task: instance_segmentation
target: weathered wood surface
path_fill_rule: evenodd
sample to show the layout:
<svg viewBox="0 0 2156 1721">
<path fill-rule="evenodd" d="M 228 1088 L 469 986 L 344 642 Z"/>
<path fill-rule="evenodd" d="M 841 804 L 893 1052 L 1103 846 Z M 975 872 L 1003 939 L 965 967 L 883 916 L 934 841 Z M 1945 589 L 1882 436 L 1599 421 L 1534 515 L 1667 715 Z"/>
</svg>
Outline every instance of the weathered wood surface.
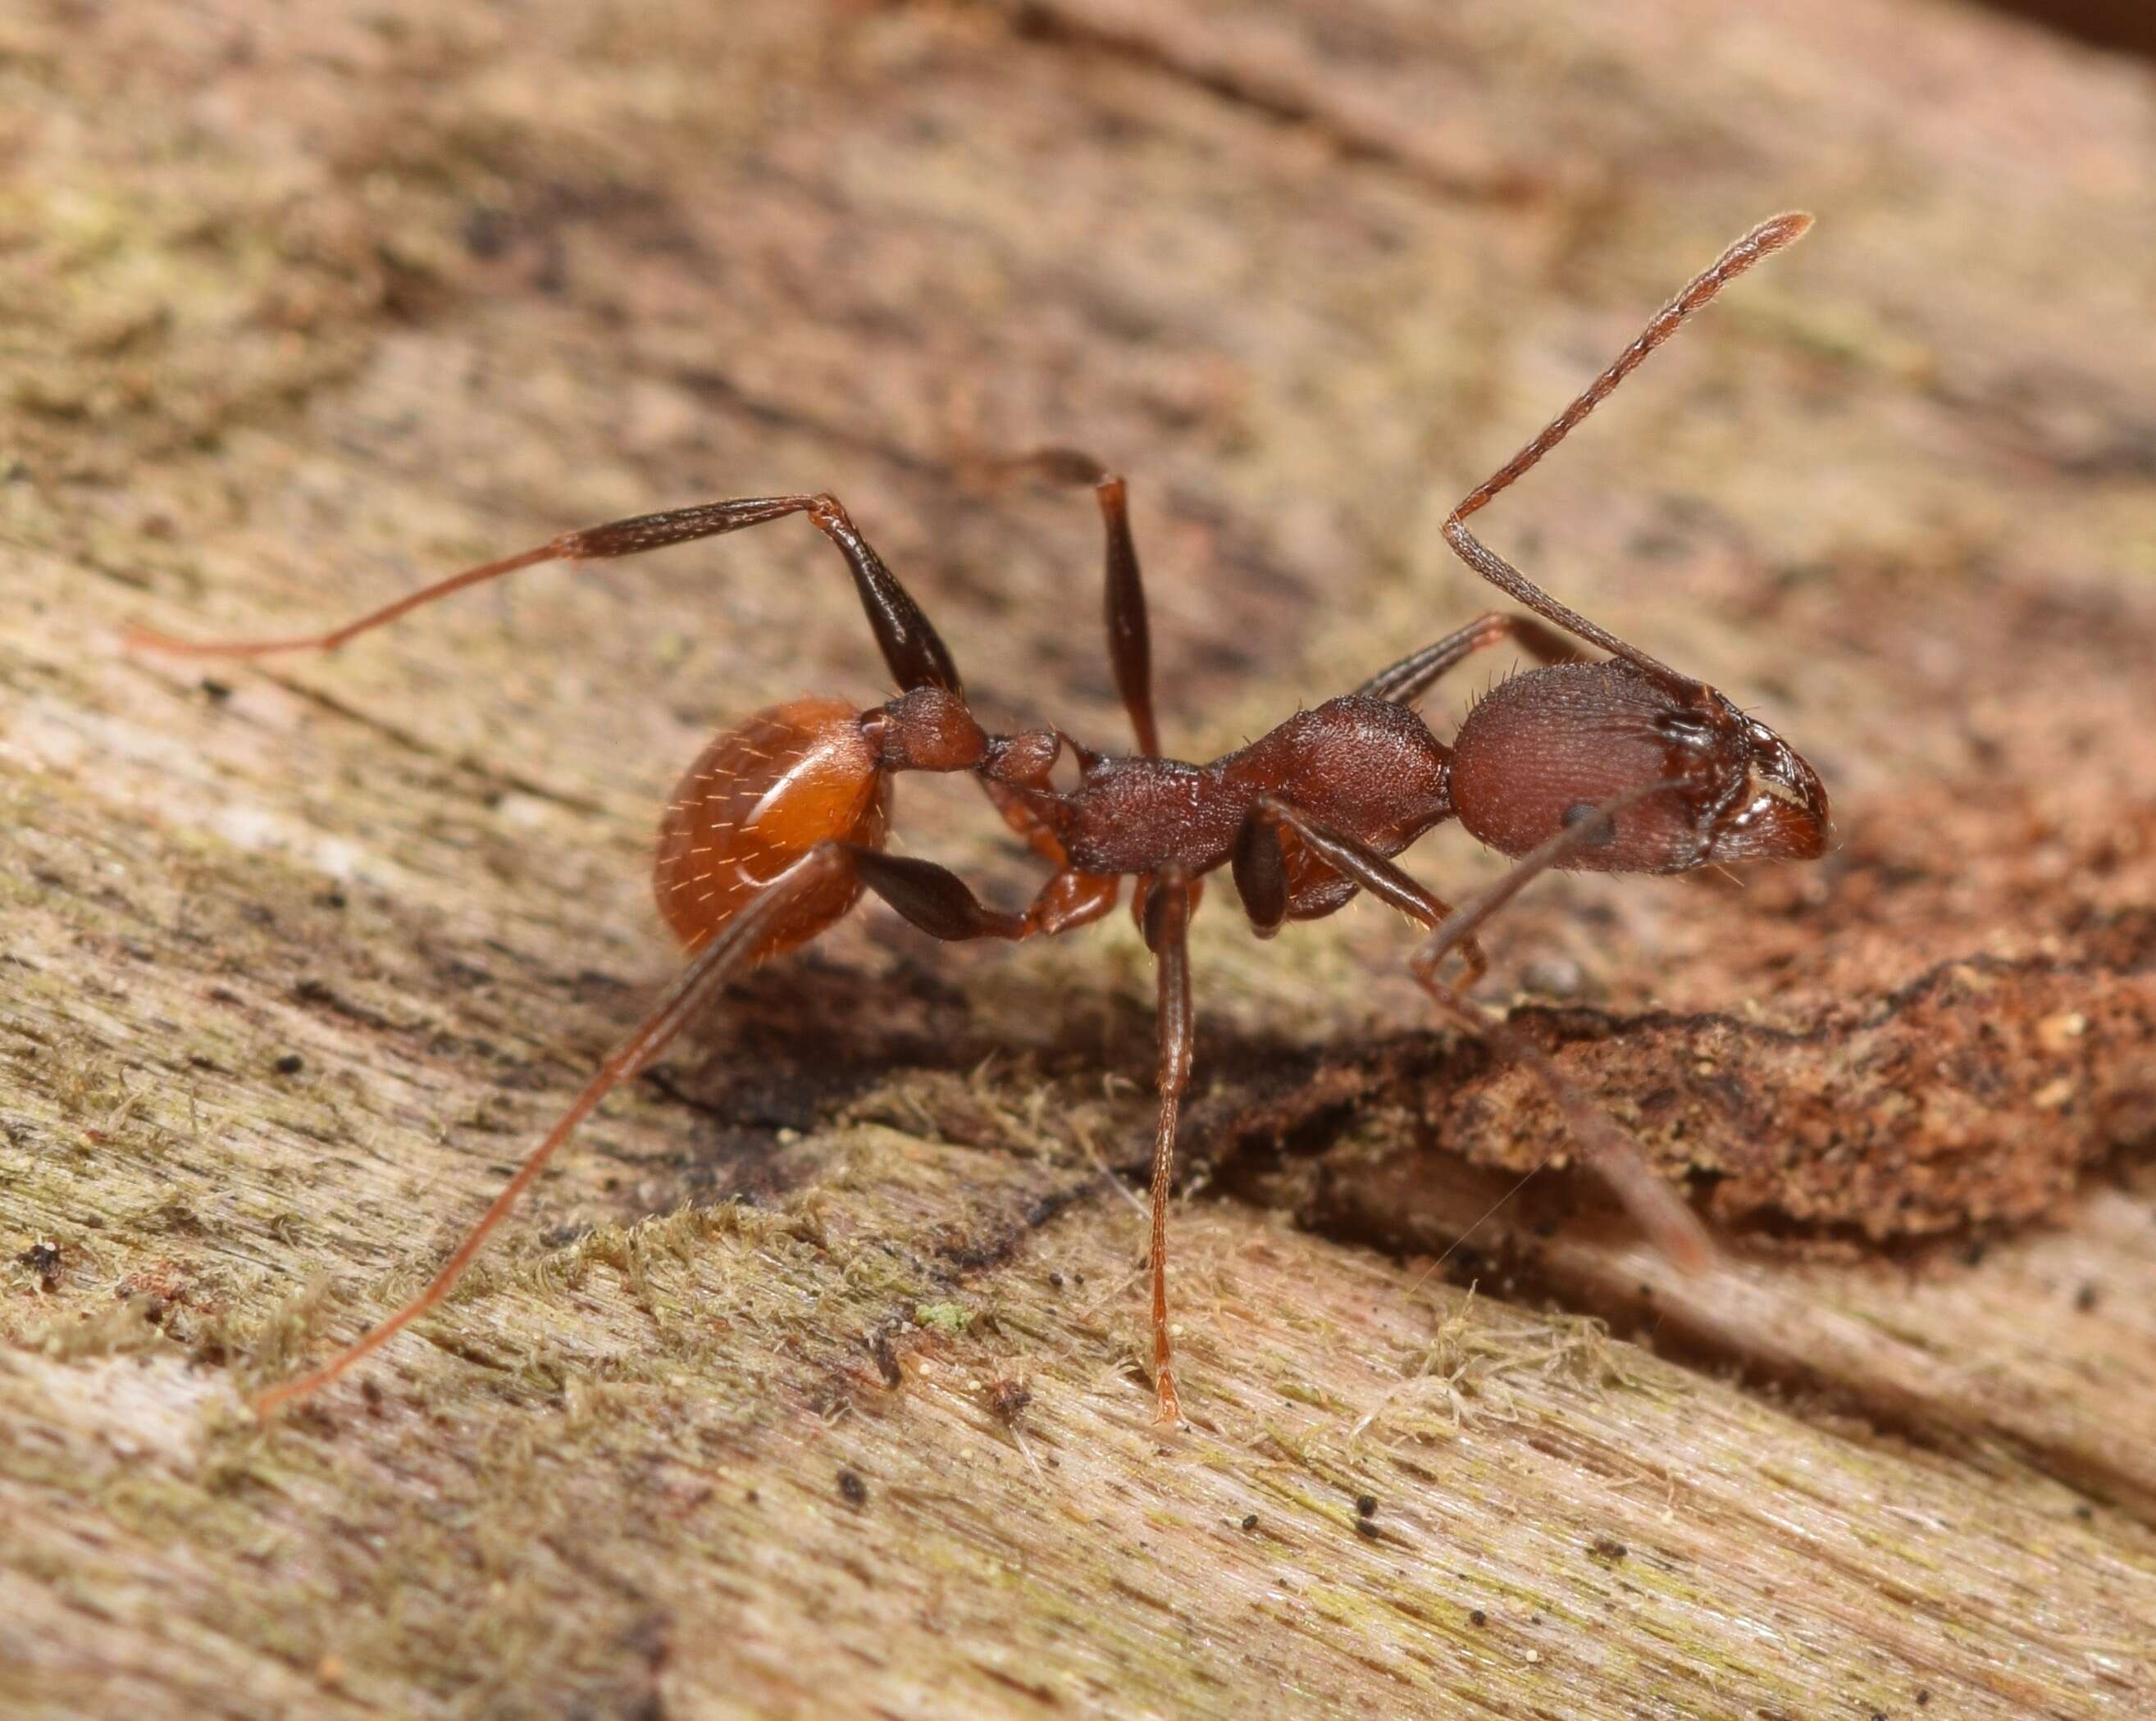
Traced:
<svg viewBox="0 0 2156 1721">
<path fill-rule="evenodd" d="M 0 22 L 5 483 L 0 485 L 0 1713 L 42 1715 L 2134 1716 L 2156 1702 L 2156 1195 L 2149 1179 L 2156 781 L 2149 715 L 2156 105 L 2146 74 L 1977 12 L 1916 5 L 1140 4 L 285 8 L 18 7 Z M 804 689 L 876 695 L 880 675 L 825 545 L 788 527 L 587 580 L 548 570 L 341 655 L 204 675 L 116 649 L 126 621 L 250 632 L 306 625 L 560 528 L 673 499 L 829 485 L 942 621 L 988 714 L 1121 735 L 1093 627 L 1095 544 L 1081 500 L 970 490 L 967 453 L 1075 440 L 1132 469 L 1173 744 L 1217 748 L 1486 606 L 1434 525 L 1684 274 L 1753 218 L 1804 203 L 1822 228 L 1685 335 L 1491 525 L 1568 599 L 1769 712 L 1834 784 L 1843 844 L 1829 863 L 1728 889 L 1557 880 L 1502 925 L 1491 996 L 1538 986 L 1526 1022 L 1750 1241 L 1746 1262 L 1702 1286 L 1673 1279 L 1553 1173 L 1433 1264 L 1557 1140 L 1532 1086 L 1427 1033 L 1374 911 L 1255 945 L 1220 889 L 1198 924 L 1204 1184 L 1174 1232 L 1192 1434 L 1158 1441 L 1137 1360 L 1140 1227 L 1101 1163 L 1129 1161 L 1147 1114 L 1149 972 L 1127 924 L 1023 953 L 932 950 L 876 914 L 747 986 L 656 1080 L 613 1103 L 452 1307 L 319 1408 L 265 1434 L 237 1402 L 410 1288 L 669 968 L 643 879 L 655 806 L 712 724 Z M 957 785 L 906 786 L 908 841 L 1014 900 L 1029 874 Z M 1417 863 L 1432 880 L 1487 877 L 1487 858 L 1445 839 Z"/>
</svg>

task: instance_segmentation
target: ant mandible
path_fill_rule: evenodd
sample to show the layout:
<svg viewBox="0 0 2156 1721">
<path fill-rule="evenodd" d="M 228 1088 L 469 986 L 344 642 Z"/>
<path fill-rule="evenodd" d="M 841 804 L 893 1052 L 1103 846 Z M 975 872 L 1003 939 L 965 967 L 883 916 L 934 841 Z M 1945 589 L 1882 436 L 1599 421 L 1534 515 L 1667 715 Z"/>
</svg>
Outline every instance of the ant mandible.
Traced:
<svg viewBox="0 0 2156 1721">
<path fill-rule="evenodd" d="M 1625 1135 L 1540 1050 L 1466 999 L 1487 966 L 1473 934 L 1536 875 L 1553 868 L 1666 874 L 1732 860 L 1816 858 L 1828 840 L 1828 797 L 1810 764 L 1716 689 L 1670 668 L 1559 603 L 1470 532 L 1467 519 L 1536 464 L 1659 346 L 1733 279 L 1805 233 L 1811 218 L 1788 213 L 1756 226 L 1687 284 L 1564 412 L 1452 510 L 1444 539 L 1477 573 L 1541 619 L 1490 612 L 1209 765 L 1161 755 L 1152 700 L 1147 619 L 1122 480 L 1081 454 L 1050 449 L 1012 464 L 1094 489 L 1106 525 L 1106 617 L 1115 680 L 1137 738 L 1134 755 L 1099 754 L 1052 727 L 991 736 L 974 719 L 946 644 L 834 498 L 820 493 L 713 502 L 569 532 L 527 551 L 454 575 L 331 633 L 264 641 L 194 644 L 138 630 L 136 642 L 167 651 L 231 657 L 336 646 L 450 593 L 542 562 L 617 558 L 804 513 L 842 554 L 899 695 L 865 713 L 838 699 L 807 698 L 767 709 L 713 740 L 683 779 L 661 822 L 654 881 L 659 905 L 690 959 L 653 1010 L 601 1066 L 420 1293 L 321 1367 L 254 1397 L 260 1415 L 318 1391 L 442 1299 L 547 1160 L 615 1086 L 646 1065 L 732 979 L 824 932 L 870 891 L 935 940 L 1019 940 L 1068 932 L 1111 911 L 1125 878 L 1157 969 L 1159 1106 L 1151 1173 L 1151 1321 L 1159 1421 L 1180 1423 L 1167 1312 L 1166 1227 L 1178 1114 L 1189 1078 L 1194 1027 L 1186 934 L 1204 875 L 1228 866 L 1254 932 L 1332 914 L 1364 890 L 1425 930 L 1410 968 L 1442 1017 L 1538 1072 L 1584 1153 L 1664 1252 L 1696 1271 L 1713 1259 L 1706 1229 Z M 1053 872 L 1024 911 L 989 908 L 946 868 L 886 852 L 893 776 L 911 771 L 973 773 L 1003 817 Z M 1392 859 L 1436 825 L 1455 817 L 1471 834 L 1517 861 L 1499 881 L 1455 909 L 1415 883 Z M 1474 653 L 1507 639 L 1540 661 L 1479 699 L 1447 747 L 1414 708 L 1433 683 Z M 1076 787 L 1055 788 L 1050 773 L 1067 748 L 1081 769 Z M 1457 980 L 1439 973 L 1453 953 L 1463 959 Z M 1609 654 L 1586 660 L 1574 640 Z"/>
</svg>

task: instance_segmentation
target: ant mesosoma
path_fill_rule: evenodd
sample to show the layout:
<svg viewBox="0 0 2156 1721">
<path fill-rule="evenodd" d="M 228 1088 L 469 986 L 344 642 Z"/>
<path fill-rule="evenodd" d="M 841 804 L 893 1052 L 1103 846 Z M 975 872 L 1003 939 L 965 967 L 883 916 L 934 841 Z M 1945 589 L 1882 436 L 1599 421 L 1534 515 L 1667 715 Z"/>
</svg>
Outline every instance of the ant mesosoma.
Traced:
<svg viewBox="0 0 2156 1721">
<path fill-rule="evenodd" d="M 805 513 L 844 557 L 899 695 L 865 713 L 836 698 L 805 698 L 765 709 L 713 740 L 683 779 L 660 826 L 656 898 L 690 960 L 652 1012 L 603 1064 L 420 1293 L 320 1369 L 256 1396 L 264 1414 L 320 1390 L 441 1299 L 553 1153 L 616 1085 L 648 1063 L 724 986 L 753 966 L 815 938 L 870 891 L 932 938 L 1019 940 L 1070 931 L 1111 911 L 1125 877 L 1136 880 L 1133 908 L 1157 964 L 1159 1106 L 1151 1175 L 1151 1323 L 1159 1420 L 1179 1422 L 1168 1319 L 1165 1230 L 1178 1121 L 1190 1072 L 1193 1018 L 1186 935 L 1203 876 L 1226 865 L 1256 935 L 1334 913 L 1364 890 L 1426 930 L 1411 971 L 1444 1018 L 1537 1071 L 1579 1145 L 1657 1245 L 1679 1263 L 1702 1268 L 1713 1257 L 1706 1228 L 1621 1131 L 1531 1042 L 1466 1000 L 1486 965 L 1473 933 L 1535 876 L 1552 867 L 1666 874 L 1732 860 L 1816 858 L 1828 839 L 1828 799 L 1809 763 L 1713 687 L 1672 669 L 1558 602 L 1470 533 L 1467 519 L 1536 464 L 1682 323 L 1760 259 L 1799 239 L 1810 218 L 1790 213 L 1760 223 L 1687 284 L 1565 411 L 1453 510 L 1444 538 L 1479 575 L 1540 618 L 1487 613 L 1235 752 L 1202 766 L 1161 755 L 1152 705 L 1147 614 L 1122 481 L 1081 454 L 1051 449 L 1011 464 L 1057 481 L 1092 485 L 1106 525 L 1106 618 L 1115 680 L 1137 735 L 1135 755 L 1104 755 L 1052 728 L 992 736 L 974 719 L 946 644 L 834 497 L 819 494 L 716 501 L 569 532 L 527 551 L 454 575 L 334 631 L 302 638 L 207 645 L 139 632 L 137 642 L 167 651 L 234 656 L 336 646 L 452 592 L 541 562 L 618 558 Z M 992 909 L 944 867 L 886 852 L 893 776 L 915 771 L 968 772 L 1052 874 L 1023 912 Z M 1392 861 L 1435 825 L 1453 818 L 1518 864 L 1455 911 Z M 1446 746 L 1414 709 L 1436 679 L 1476 652 L 1507 640 L 1541 661 L 1481 697 Z M 1050 774 L 1066 748 L 1080 768 L 1077 786 L 1059 790 Z M 1438 971 L 1456 951 L 1463 972 L 1450 982 Z M 1573 640 L 1609 653 L 1588 661 Z"/>
</svg>

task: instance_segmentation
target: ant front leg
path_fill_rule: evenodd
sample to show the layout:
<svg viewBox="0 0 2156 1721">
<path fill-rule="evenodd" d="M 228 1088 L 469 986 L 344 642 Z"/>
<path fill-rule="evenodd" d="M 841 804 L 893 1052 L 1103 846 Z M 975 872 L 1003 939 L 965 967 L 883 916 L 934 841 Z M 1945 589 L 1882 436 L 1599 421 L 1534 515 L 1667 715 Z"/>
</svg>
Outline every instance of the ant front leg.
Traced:
<svg viewBox="0 0 2156 1721">
<path fill-rule="evenodd" d="M 1477 976 L 1483 965 L 1471 934 L 1542 872 L 1560 865 L 1569 857 L 1609 839 L 1617 814 L 1673 786 L 1655 783 L 1621 796 L 1571 824 L 1522 858 L 1504 875 L 1431 932 L 1410 959 L 1411 971 L 1440 1012 L 1467 1031 L 1478 1033 L 1499 1051 L 1536 1071 L 1563 1112 L 1568 1129 L 1609 1186 L 1659 1251 L 1682 1271 L 1697 1276 L 1717 1266 L 1719 1253 L 1703 1222 L 1647 1160 L 1637 1143 L 1572 1081 L 1540 1047 L 1480 1009 L 1439 977 L 1445 959 L 1456 950 L 1467 953 Z"/>
<path fill-rule="evenodd" d="M 1410 960 L 1410 971 L 1446 1021 L 1536 1073 L 1554 1099 L 1575 1141 L 1643 1231 L 1666 1257 L 1686 1272 L 1701 1273 L 1714 1264 L 1717 1252 L 1703 1223 L 1646 1160 L 1640 1147 L 1533 1042 L 1464 996 L 1486 971 L 1486 960 L 1474 938 L 1474 932 L 1538 874 L 1605 837 L 1616 813 L 1671 786 L 1657 783 L 1627 794 L 1568 827 L 1523 858 L 1495 884 L 1454 910 L 1388 859 L 1322 827 L 1278 796 L 1261 800 L 1240 837 L 1233 863 L 1238 886 L 1256 922 L 1260 913 L 1285 913 L 1267 873 L 1279 866 L 1278 826 L 1285 825 L 1330 866 L 1430 932 Z M 1466 962 L 1466 972 L 1455 986 L 1440 977 L 1444 960 L 1456 951 Z"/>
</svg>

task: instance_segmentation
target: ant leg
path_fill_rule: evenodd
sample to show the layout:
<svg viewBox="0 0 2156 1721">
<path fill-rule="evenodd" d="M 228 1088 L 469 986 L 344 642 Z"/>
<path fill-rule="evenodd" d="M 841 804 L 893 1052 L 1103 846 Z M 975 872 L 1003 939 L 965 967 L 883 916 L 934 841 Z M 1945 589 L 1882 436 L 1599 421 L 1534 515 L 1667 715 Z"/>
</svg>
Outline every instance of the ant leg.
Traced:
<svg viewBox="0 0 2156 1721">
<path fill-rule="evenodd" d="M 249 657 L 301 649 L 330 649 L 452 593 L 526 567 L 557 561 L 612 559 L 731 532 L 797 513 L 806 513 L 844 556 L 883 657 L 901 689 L 910 690 L 926 685 L 962 692 L 959 676 L 946 646 L 913 599 L 856 529 L 841 505 L 829 494 L 815 494 L 718 501 L 630 518 L 561 535 L 532 549 L 448 576 L 339 627 L 313 634 L 259 640 L 195 643 L 138 627 L 129 631 L 130 643 L 181 655 Z"/>
<path fill-rule="evenodd" d="M 1548 1088 L 1583 1152 L 1647 1237 L 1666 1257 L 1686 1273 L 1703 1273 L 1717 1260 L 1713 1242 L 1698 1216 L 1649 1163 L 1637 1144 L 1568 1078 L 1541 1047 L 1465 996 L 1487 967 L 1472 933 L 1536 877 L 1601 838 L 1618 812 L 1671 786 L 1659 783 L 1620 797 L 1569 827 L 1521 859 L 1506 875 L 1453 911 L 1393 863 L 1319 826 L 1279 797 L 1265 796 L 1251 818 L 1286 824 L 1329 865 L 1430 931 L 1409 961 L 1412 973 L 1441 1015 L 1453 1026 L 1482 1039 L 1499 1054 L 1532 1069 Z M 1438 971 L 1447 955 L 1457 950 L 1468 967 L 1457 986 L 1440 980 Z M 1245 844 L 1238 843 L 1237 862 L 1240 868 Z"/>
<path fill-rule="evenodd" d="M 1190 883 L 1180 868 L 1171 868 L 1157 873 L 1144 905 L 1142 921 L 1145 938 L 1157 960 L 1159 1110 L 1150 1178 L 1152 1319 L 1158 1406 L 1156 1423 L 1166 1426 L 1180 1426 L 1182 1419 L 1173 1375 L 1166 1278 L 1167 1222 L 1180 1107 L 1191 1072 L 1194 1020 L 1187 937 L 1191 909 Z"/>
<path fill-rule="evenodd" d="M 1405 705 L 1414 703 L 1435 681 L 1474 653 L 1511 638 L 1543 663 L 1582 661 L 1584 654 L 1558 631 L 1535 619 L 1502 612 L 1490 612 L 1383 670 L 1355 690 L 1357 694 Z"/>
<path fill-rule="evenodd" d="M 1026 913 L 1032 935 L 1055 935 L 1100 919 L 1114 909 L 1120 894 L 1122 881 L 1117 876 L 1086 873 L 1066 868 L 1058 872 L 1045 883 Z"/>
<path fill-rule="evenodd" d="M 442 1301 L 552 1155 L 613 1088 L 658 1055 L 688 1021 L 707 1006 L 728 981 L 762 959 L 798 910 L 855 870 L 855 858 L 840 844 L 826 843 L 809 851 L 721 928 L 686 966 L 642 1022 L 608 1058 L 477 1221 L 427 1286 L 418 1294 L 324 1365 L 305 1375 L 259 1392 L 251 1401 L 257 1416 L 264 1417 L 323 1388 Z"/>
<path fill-rule="evenodd" d="M 916 926 L 947 942 L 982 937 L 1020 940 L 1039 930 L 1030 917 L 984 908 L 956 875 L 927 861 L 889 855 L 859 844 L 827 840 L 812 848 L 720 929 L 695 955 L 638 1027 L 603 1063 L 420 1293 L 321 1368 L 255 1395 L 252 1407 L 263 1417 L 327 1386 L 413 1321 L 440 1304 L 548 1160 L 613 1089 L 648 1064 L 730 981 L 779 950 L 800 941 L 799 913 L 830 899 L 827 893 L 849 884 L 870 889 Z M 1051 879 L 1040 897 L 1048 903 L 1056 881 Z"/>
<path fill-rule="evenodd" d="M 1445 540 L 1472 569 L 1515 601 L 1582 640 L 1628 660 L 1666 684 L 1686 691 L 1700 685 L 1620 639 L 1543 592 L 1532 581 L 1472 535 L 1464 521 L 1537 464 L 1688 319 L 1713 300 L 1724 287 L 1763 258 L 1799 240 L 1813 223 L 1808 213 L 1789 213 L 1763 221 L 1726 249 L 1714 263 L 1688 283 L 1648 324 L 1630 345 L 1537 435 L 1458 505 L 1442 528 Z"/>
<path fill-rule="evenodd" d="M 1239 834 L 1231 858 L 1232 875 L 1254 930 L 1262 937 L 1273 936 L 1286 919 L 1291 898 L 1280 832 L 1283 825 L 1293 829 L 1299 842 L 1337 872 L 1430 932 L 1450 920 L 1456 911 L 1394 863 L 1317 824 L 1278 795 L 1261 796 Z M 1470 990 L 1487 970 L 1487 959 L 1471 936 L 1458 941 L 1469 971 L 1460 990 Z"/>
<path fill-rule="evenodd" d="M 1159 1425 L 1174 1426 L 1182 1421 L 1173 1375 L 1166 1282 L 1167 1215 L 1172 1189 L 1178 1119 L 1191 1068 L 1194 1022 L 1187 943 L 1192 893 L 1180 869 L 1159 873 L 1144 905 L 1142 925 L 1158 965 L 1160 1103 L 1151 1176 L 1152 1323 Z M 983 937 L 1017 940 L 1062 930 L 1097 917 L 1115 904 L 1118 880 L 1065 870 L 1046 882 L 1029 912 L 1014 914 L 985 908 L 957 876 L 932 863 L 863 849 L 850 851 L 860 880 L 918 929 L 947 942 Z"/>
<path fill-rule="evenodd" d="M 1039 936 L 1054 936 L 1098 919 L 1114 908 L 1120 889 L 1120 878 L 1065 868 L 1045 881 L 1028 908 L 1019 914 L 995 909 L 981 904 L 962 879 L 940 865 L 915 858 L 892 856 L 883 851 L 849 845 L 858 880 L 918 929 L 944 942 L 985 938 L 1019 941 Z"/>
<path fill-rule="evenodd" d="M 1030 474 L 1053 484 L 1091 485 L 1096 494 L 1105 530 L 1104 614 L 1112 674 L 1132 725 L 1141 756 L 1158 756 L 1159 741 L 1152 693 L 1149 623 L 1139 563 L 1129 519 L 1126 480 L 1082 452 L 1053 446 L 1018 456 L 980 463 L 983 469 L 997 475 Z M 1056 924 L 1041 929 L 1060 930 L 1098 918 L 1114 905 L 1120 881 L 1106 875 L 1086 875 L 1070 870 L 1060 839 L 1009 785 L 983 776 L 981 786 L 1011 829 L 1060 872 L 1050 887 L 1068 897 L 1066 906 L 1050 916 L 1047 889 L 1032 910 L 1037 920 L 1048 914 Z"/>
<path fill-rule="evenodd" d="M 1139 564 L 1129 520 L 1125 479 L 1081 452 L 1063 448 L 1047 448 L 993 464 L 1001 472 L 1030 472 L 1054 484 L 1091 485 L 1101 509 L 1106 535 L 1104 611 L 1111 666 L 1118 690 L 1132 723 L 1141 756 L 1159 756 L 1159 743 L 1152 694 L 1149 626 Z"/>
<path fill-rule="evenodd" d="M 1029 915 L 990 909 L 981 903 L 961 878 L 944 867 L 917 858 L 895 856 L 880 850 L 848 845 L 855 871 L 860 882 L 916 927 L 942 942 L 988 938 L 1016 941 L 1033 935 Z"/>
<path fill-rule="evenodd" d="M 918 929 L 944 942 L 985 938 L 1018 941 L 1038 936 L 1052 936 L 1097 919 L 1114 908 L 1120 886 L 1119 878 L 1064 868 L 1047 879 L 1025 911 L 1014 913 L 984 906 L 957 874 L 934 863 L 850 844 L 847 846 L 858 880 Z"/>
</svg>

